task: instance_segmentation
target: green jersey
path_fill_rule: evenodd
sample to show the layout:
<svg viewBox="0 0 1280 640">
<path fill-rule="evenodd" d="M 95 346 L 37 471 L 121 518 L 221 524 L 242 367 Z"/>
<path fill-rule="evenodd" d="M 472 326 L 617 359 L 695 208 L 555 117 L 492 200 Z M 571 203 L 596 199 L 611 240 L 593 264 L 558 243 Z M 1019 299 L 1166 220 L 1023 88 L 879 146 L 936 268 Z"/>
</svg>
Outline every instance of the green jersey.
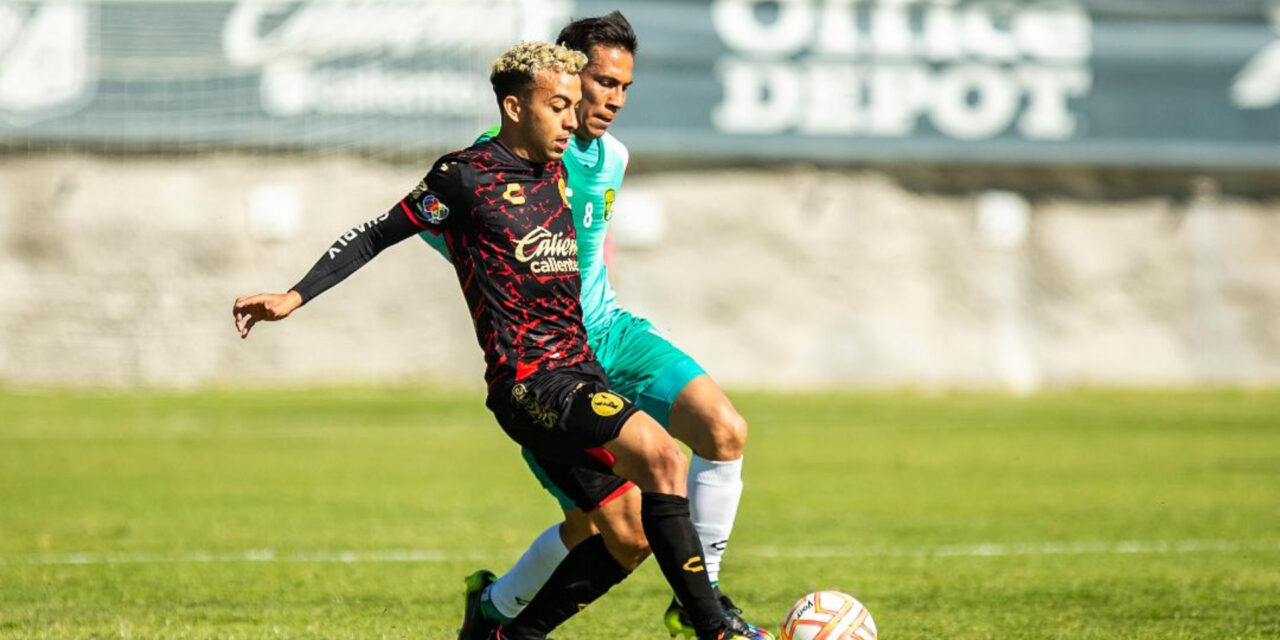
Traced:
<svg viewBox="0 0 1280 640">
<path fill-rule="evenodd" d="M 605 239 L 615 200 L 629 162 L 629 153 L 625 146 L 608 132 L 602 137 L 588 141 L 573 137 L 563 159 L 568 171 L 568 192 L 578 244 L 578 257 L 581 282 L 581 301 L 586 329 L 593 342 L 622 311 L 616 302 L 616 294 L 609 282 L 605 262 Z M 442 237 L 424 232 L 419 236 L 448 259 L 449 253 Z M 497 136 L 499 128 L 493 128 L 481 135 L 481 140 Z"/>
</svg>

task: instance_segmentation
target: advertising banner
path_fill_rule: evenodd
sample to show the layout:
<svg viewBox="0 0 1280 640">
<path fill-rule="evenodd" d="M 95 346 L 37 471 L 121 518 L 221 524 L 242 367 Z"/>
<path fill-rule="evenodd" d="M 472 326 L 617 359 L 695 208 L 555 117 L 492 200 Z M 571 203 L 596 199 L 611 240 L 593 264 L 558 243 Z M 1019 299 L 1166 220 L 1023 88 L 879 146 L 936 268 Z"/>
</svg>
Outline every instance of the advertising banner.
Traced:
<svg viewBox="0 0 1280 640">
<path fill-rule="evenodd" d="M 242 148 L 428 152 L 463 146 L 495 120 L 496 107 L 487 80 L 490 61 L 506 47 L 522 39 L 551 39 L 568 19 L 622 9 L 640 34 L 635 84 L 615 132 L 638 154 L 708 160 L 784 160 L 1243 168 L 1280 168 L 1280 2 L 1094 2 L 1063 0 L 657 0 L 623 3 L 588 0 L 257 0 L 195 2 L 59 0 L 0 4 L 0 142 L 12 147 L 55 143 L 86 147 Z"/>
</svg>

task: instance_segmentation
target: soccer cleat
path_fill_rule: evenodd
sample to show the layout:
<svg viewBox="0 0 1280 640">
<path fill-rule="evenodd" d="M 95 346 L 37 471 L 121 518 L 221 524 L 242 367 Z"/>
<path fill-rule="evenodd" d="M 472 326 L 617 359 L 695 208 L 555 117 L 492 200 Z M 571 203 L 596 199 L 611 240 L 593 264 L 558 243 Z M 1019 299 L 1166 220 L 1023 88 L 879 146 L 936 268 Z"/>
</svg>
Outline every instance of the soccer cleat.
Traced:
<svg viewBox="0 0 1280 640">
<path fill-rule="evenodd" d="M 674 598 L 663 616 L 663 623 L 672 638 L 681 635 L 690 638 L 695 637 L 695 631 L 686 613 L 680 605 Z"/>
<path fill-rule="evenodd" d="M 740 638 L 743 640 L 774 640 L 773 635 L 767 630 L 749 623 L 738 617 L 734 617 L 726 616 L 726 629 L 725 633 L 731 638 Z"/>
<path fill-rule="evenodd" d="M 740 634 L 729 629 L 725 629 L 716 636 L 717 640 L 754 640 L 752 636 Z"/>
<path fill-rule="evenodd" d="M 465 601 L 464 618 L 457 636 L 457 640 L 489 640 L 497 631 L 497 625 L 484 616 L 481 604 L 481 597 L 485 589 L 496 580 L 496 576 L 490 571 L 486 570 L 479 570 L 465 578 Z"/>
<path fill-rule="evenodd" d="M 742 609 L 736 606 L 729 597 L 721 593 L 717 587 L 716 591 L 725 614 L 726 626 L 730 632 L 744 637 L 748 640 L 774 640 L 773 635 L 767 630 L 750 623 L 742 618 Z"/>
<path fill-rule="evenodd" d="M 490 634 L 485 640 L 509 640 L 509 637 L 505 633 L 501 625 L 494 625 Z M 544 640 L 552 640 L 552 638 L 548 637 Z"/>
<path fill-rule="evenodd" d="M 717 586 L 715 592 L 724 611 L 726 628 L 722 635 L 724 640 L 739 638 L 743 640 L 774 640 L 770 632 L 745 621 L 741 616 L 742 610 L 735 605 L 729 597 L 721 593 Z M 664 625 L 673 638 L 679 635 L 691 638 L 695 637 L 696 633 L 691 620 L 677 601 L 673 599 L 663 617 Z"/>
</svg>

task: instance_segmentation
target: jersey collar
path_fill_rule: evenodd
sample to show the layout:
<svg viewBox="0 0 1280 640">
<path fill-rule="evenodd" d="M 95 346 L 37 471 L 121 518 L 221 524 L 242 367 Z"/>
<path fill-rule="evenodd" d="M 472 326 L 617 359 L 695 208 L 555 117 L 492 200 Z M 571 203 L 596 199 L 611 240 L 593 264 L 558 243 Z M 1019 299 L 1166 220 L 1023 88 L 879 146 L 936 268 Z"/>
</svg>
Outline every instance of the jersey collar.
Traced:
<svg viewBox="0 0 1280 640">
<path fill-rule="evenodd" d="M 519 156 L 511 149 L 506 145 L 496 138 L 492 138 L 488 141 L 494 145 L 504 163 L 528 170 L 536 174 L 541 174 L 548 171 L 553 171 L 557 161 L 545 163 L 537 163 Z"/>
<path fill-rule="evenodd" d="M 570 151 L 573 155 L 574 169 L 582 169 L 590 173 L 597 173 L 603 170 L 606 160 L 603 136 L 590 140 L 586 146 L 586 150 L 581 150 L 580 143 L 581 139 L 575 135 L 570 144 Z M 578 153 L 583 153 L 594 146 L 597 153 L 594 166 L 585 166 L 578 158 Z"/>
</svg>

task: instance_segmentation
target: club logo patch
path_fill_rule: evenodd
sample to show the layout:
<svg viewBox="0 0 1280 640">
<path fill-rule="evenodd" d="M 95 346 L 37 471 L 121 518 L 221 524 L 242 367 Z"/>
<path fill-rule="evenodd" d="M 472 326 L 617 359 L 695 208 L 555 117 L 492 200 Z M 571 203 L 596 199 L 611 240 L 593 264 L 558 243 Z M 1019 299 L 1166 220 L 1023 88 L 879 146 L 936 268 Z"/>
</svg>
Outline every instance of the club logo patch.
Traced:
<svg viewBox="0 0 1280 640">
<path fill-rule="evenodd" d="M 419 202 L 419 210 L 430 223 L 438 225 L 444 221 L 449 215 L 450 211 L 448 207 L 432 194 L 426 193 L 421 198 Z"/>
<path fill-rule="evenodd" d="M 603 417 L 609 417 L 618 414 L 625 407 L 624 400 L 619 396 L 609 392 L 600 392 L 591 395 L 591 407 L 596 414 Z"/>
<path fill-rule="evenodd" d="M 526 199 L 522 185 L 517 183 L 508 183 L 502 197 L 508 202 L 517 206 L 525 204 Z"/>
<path fill-rule="evenodd" d="M 614 203 L 616 199 L 616 190 L 611 188 L 611 189 L 606 190 L 603 197 L 605 214 L 604 212 L 604 219 L 606 222 L 610 221 L 612 216 Z"/>
</svg>

